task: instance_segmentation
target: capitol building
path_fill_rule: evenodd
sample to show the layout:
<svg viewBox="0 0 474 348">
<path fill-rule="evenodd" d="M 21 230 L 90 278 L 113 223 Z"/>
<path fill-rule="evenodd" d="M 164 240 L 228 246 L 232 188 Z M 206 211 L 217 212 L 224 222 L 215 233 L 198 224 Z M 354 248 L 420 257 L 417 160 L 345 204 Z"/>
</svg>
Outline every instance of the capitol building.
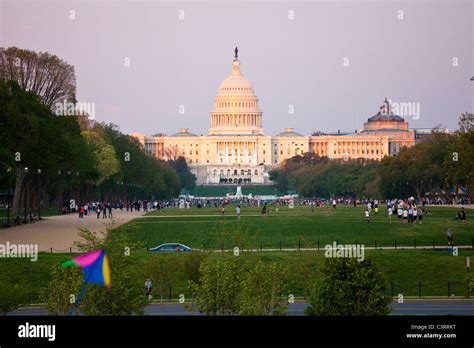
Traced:
<svg viewBox="0 0 474 348">
<path fill-rule="evenodd" d="M 179 132 L 172 135 L 158 134 L 150 136 L 139 133 L 130 134 L 141 143 L 145 150 L 160 159 L 166 160 L 184 156 L 191 170 L 197 177 L 197 184 L 237 183 L 270 184 L 269 172 L 289 158 L 309 152 L 335 159 L 361 158 L 379 160 L 385 156 L 395 156 L 402 147 L 415 145 L 415 131 L 410 129 L 408 124 L 402 117 L 392 114 L 390 103 L 385 99 L 378 112 L 364 123 L 363 129 L 352 133 L 344 133 L 338 132 L 333 134 L 317 133 L 310 135 L 304 135 L 297 132 L 292 128 L 285 128 L 283 132 L 275 135 L 266 135 L 263 126 L 263 114 L 259 107 L 258 99 L 251 83 L 242 73 L 237 48 L 233 62 L 231 73 L 220 85 L 214 103 L 208 135 L 195 135 L 186 128 L 181 128 Z"/>
</svg>

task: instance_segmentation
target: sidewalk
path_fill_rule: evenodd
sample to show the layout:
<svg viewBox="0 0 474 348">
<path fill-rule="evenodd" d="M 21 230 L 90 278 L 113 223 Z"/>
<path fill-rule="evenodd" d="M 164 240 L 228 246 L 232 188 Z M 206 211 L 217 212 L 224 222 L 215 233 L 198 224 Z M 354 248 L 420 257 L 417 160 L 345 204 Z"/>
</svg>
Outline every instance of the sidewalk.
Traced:
<svg viewBox="0 0 474 348">
<path fill-rule="evenodd" d="M 112 219 L 97 219 L 96 214 L 86 216 L 82 219 L 78 218 L 78 214 L 71 214 L 67 215 L 62 215 L 47 217 L 40 221 L 35 223 L 30 223 L 0 230 L 0 244 L 4 244 L 8 241 L 12 244 L 38 244 L 38 251 L 50 251 L 52 247 L 54 252 L 66 252 L 72 246 L 73 242 L 80 239 L 77 234 L 79 228 L 86 228 L 94 232 L 105 231 L 106 225 L 111 223 Z M 143 210 L 139 212 L 135 211 L 133 212 L 121 211 L 117 208 L 113 211 L 115 227 L 121 225 L 131 220 L 144 214 Z"/>
</svg>

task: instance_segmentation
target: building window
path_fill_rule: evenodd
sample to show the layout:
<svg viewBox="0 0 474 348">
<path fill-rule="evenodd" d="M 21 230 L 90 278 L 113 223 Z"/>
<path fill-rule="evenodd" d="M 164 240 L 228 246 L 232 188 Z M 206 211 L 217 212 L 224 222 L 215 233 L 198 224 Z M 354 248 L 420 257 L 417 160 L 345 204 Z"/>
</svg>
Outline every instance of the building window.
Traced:
<svg viewBox="0 0 474 348">
<path fill-rule="evenodd" d="M 258 175 L 258 171 L 259 170 L 255 169 L 254 174 L 257 175 Z"/>
<path fill-rule="evenodd" d="M 234 175 L 237 175 L 237 169 L 234 170 Z"/>
</svg>

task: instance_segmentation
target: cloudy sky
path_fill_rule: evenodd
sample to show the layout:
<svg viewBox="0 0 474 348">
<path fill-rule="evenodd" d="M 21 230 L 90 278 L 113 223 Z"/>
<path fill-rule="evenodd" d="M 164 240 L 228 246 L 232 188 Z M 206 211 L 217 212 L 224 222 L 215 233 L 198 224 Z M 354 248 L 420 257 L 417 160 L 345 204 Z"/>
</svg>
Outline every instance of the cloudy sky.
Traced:
<svg viewBox="0 0 474 348">
<path fill-rule="evenodd" d="M 419 110 L 419 115 L 405 116 L 411 127 L 431 127 L 441 123 L 454 130 L 460 112 L 474 111 L 474 83 L 468 79 L 474 74 L 474 5 L 472 0 L 392 1 L 115 1 L 50 1 L 0 0 L 0 45 L 53 53 L 75 66 L 79 101 L 96 103 L 96 120 L 118 124 L 123 132 L 164 133 L 172 134 L 182 127 L 189 127 L 195 134 L 206 134 L 210 124 L 210 113 L 219 84 L 230 73 L 234 47 L 238 46 L 242 72 L 253 84 L 263 112 L 263 125 L 267 134 L 275 134 L 287 126 L 306 134 L 316 131 L 353 131 L 378 110 L 385 96 L 397 103 L 408 103 Z M 180 105 L 184 105 L 185 113 L 179 114 Z M 290 105 L 294 106 L 294 113 L 289 113 Z"/>
</svg>

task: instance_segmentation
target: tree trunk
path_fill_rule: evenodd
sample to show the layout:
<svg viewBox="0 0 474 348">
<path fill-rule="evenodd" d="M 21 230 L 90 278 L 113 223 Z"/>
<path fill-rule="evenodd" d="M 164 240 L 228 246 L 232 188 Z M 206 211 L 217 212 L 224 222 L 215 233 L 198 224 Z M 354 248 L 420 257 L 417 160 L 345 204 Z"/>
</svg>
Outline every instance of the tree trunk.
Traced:
<svg viewBox="0 0 474 348">
<path fill-rule="evenodd" d="M 12 206 L 12 215 L 14 216 L 19 215 L 21 208 L 21 197 L 23 186 L 23 180 L 25 175 L 24 170 L 23 168 L 17 168 L 16 173 L 15 191 Z"/>
</svg>

